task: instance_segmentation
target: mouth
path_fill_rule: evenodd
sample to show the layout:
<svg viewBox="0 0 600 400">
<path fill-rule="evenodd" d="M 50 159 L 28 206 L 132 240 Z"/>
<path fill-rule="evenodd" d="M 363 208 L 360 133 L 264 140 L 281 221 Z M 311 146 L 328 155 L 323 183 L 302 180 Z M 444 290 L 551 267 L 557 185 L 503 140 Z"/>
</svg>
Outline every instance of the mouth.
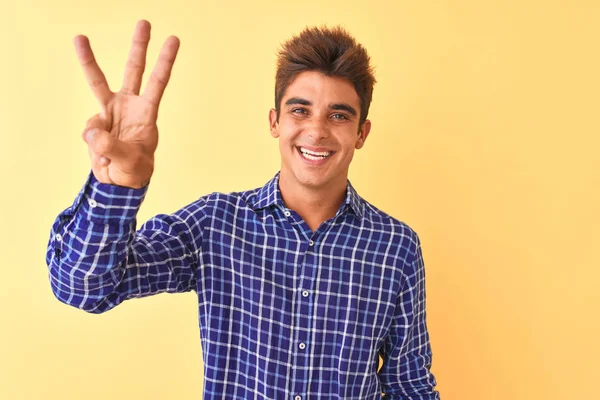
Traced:
<svg viewBox="0 0 600 400">
<path fill-rule="evenodd" d="M 307 149 L 308 148 L 298 146 L 297 149 L 301 157 L 309 161 L 322 161 L 332 156 L 336 151 L 315 151 Z"/>
</svg>

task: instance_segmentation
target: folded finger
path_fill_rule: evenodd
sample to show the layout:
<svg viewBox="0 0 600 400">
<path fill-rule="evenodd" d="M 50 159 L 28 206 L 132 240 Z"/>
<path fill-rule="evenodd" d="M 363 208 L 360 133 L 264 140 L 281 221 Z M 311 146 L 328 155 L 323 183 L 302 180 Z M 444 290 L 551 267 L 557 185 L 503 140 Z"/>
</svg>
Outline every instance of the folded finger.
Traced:
<svg viewBox="0 0 600 400">
<path fill-rule="evenodd" d="M 108 169 L 107 165 L 104 165 L 101 161 L 102 156 L 95 153 L 90 149 L 89 153 L 90 155 L 90 159 L 93 173 L 97 180 L 101 182 L 108 183 L 113 183 L 109 176 Z"/>
</svg>

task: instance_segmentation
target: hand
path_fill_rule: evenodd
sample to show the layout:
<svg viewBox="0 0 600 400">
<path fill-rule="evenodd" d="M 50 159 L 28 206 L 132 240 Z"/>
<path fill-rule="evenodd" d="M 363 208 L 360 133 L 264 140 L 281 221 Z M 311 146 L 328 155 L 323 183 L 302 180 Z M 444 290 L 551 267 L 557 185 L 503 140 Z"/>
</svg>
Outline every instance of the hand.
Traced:
<svg viewBox="0 0 600 400">
<path fill-rule="evenodd" d="M 97 64 L 87 36 L 77 35 L 74 40 L 77 55 L 89 84 L 103 111 L 89 119 L 82 135 L 88 146 L 94 177 L 101 182 L 125 187 L 140 188 L 148 184 L 154 169 L 154 155 L 158 142 L 157 120 L 159 104 L 170 77 L 180 43 L 177 37 L 171 36 L 164 43 L 158 60 L 143 94 L 139 94 L 146 61 L 146 54 L 150 36 L 150 22 L 140 19 L 136 27 L 130 52 L 126 66 L 122 88 L 117 92 L 111 91 L 103 73 Z"/>
</svg>

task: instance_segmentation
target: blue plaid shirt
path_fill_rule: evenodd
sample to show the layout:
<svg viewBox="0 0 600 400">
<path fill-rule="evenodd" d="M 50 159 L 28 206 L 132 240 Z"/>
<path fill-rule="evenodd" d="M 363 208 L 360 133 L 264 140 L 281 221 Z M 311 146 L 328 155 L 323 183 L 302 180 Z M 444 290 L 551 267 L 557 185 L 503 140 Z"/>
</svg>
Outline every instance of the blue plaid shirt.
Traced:
<svg viewBox="0 0 600 400">
<path fill-rule="evenodd" d="M 419 237 L 410 227 L 382 212 L 360 197 L 348 181 L 346 198 L 335 216 L 313 232 L 297 213 L 285 206 L 278 185 L 279 173 L 262 188 L 229 194 L 215 193 L 202 197 L 171 215 L 161 214 L 150 219 L 136 231 L 136 216 L 148 188 L 134 189 L 99 183 L 92 173 L 71 206 L 59 214 L 52 227 L 47 253 L 51 289 L 58 300 L 91 313 L 104 313 L 126 300 L 155 294 L 195 291 L 198 297 L 199 319 L 204 366 L 204 399 L 346 399 L 388 399 L 439 400 L 435 378 L 430 371 L 432 356 L 426 323 L 425 274 Z M 379 372 L 379 356 L 384 360 Z"/>
</svg>

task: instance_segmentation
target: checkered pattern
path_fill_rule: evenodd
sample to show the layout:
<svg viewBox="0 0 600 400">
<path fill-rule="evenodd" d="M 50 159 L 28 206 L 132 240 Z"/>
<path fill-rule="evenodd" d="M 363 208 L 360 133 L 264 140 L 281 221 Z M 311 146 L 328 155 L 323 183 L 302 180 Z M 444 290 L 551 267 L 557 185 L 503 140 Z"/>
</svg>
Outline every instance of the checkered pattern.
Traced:
<svg viewBox="0 0 600 400">
<path fill-rule="evenodd" d="M 426 400 L 439 399 L 435 378 L 430 371 L 432 356 L 426 323 L 425 274 L 419 237 L 409 226 L 389 216 L 362 199 L 348 182 L 346 199 L 334 217 L 312 232 L 299 215 L 285 206 L 278 185 L 279 173 L 262 188 L 229 194 L 215 193 L 202 197 L 171 215 L 161 214 L 153 217 L 136 230 L 136 215 L 148 188 L 132 189 L 99 183 L 92 173 L 71 207 L 61 212 L 53 224 L 47 252 L 50 282 L 54 294 L 60 301 L 91 313 L 106 312 L 126 300 L 166 292 L 196 291 L 204 366 L 204 399 L 357 399 L 397 399 Z M 385 361 L 378 372 L 379 355 Z"/>
</svg>

